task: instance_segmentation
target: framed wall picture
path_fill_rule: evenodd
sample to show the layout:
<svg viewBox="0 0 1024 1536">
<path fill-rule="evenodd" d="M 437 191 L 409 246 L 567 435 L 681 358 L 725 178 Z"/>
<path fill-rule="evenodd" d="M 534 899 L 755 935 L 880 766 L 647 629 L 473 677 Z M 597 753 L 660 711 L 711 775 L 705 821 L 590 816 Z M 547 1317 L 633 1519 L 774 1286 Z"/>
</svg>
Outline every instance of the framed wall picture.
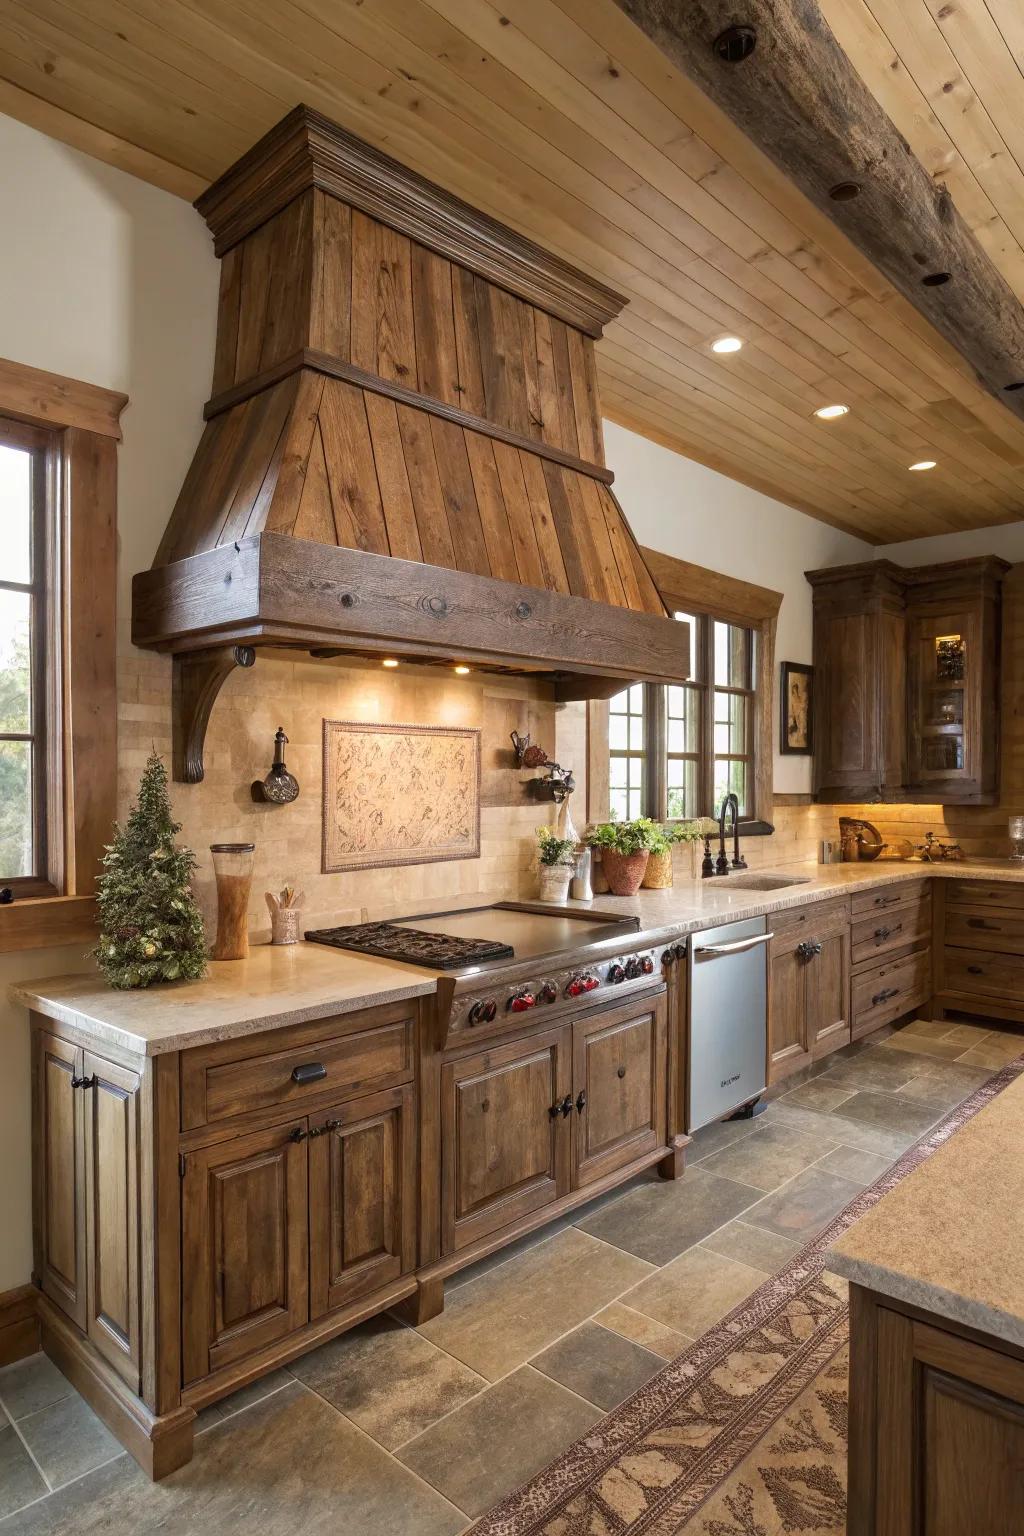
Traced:
<svg viewBox="0 0 1024 1536">
<path fill-rule="evenodd" d="M 781 701 L 780 750 L 783 754 L 800 755 L 811 755 L 813 751 L 813 666 L 784 661 L 781 665 Z"/>
<path fill-rule="evenodd" d="M 324 765 L 323 796 L 323 873 L 474 858 L 480 855 L 481 732 L 476 729 L 323 720 Z"/>
</svg>

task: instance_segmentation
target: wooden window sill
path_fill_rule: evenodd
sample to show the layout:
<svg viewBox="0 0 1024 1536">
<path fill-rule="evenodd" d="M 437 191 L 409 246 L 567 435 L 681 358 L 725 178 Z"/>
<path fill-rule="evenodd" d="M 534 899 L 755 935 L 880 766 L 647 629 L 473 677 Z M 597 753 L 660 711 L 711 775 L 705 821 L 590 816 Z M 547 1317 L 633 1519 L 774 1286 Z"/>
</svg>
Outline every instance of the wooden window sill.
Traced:
<svg viewBox="0 0 1024 1536">
<path fill-rule="evenodd" d="M 0 954 L 70 944 L 88 944 L 96 941 L 95 900 L 90 896 L 62 896 L 17 899 L 9 905 L 0 906 Z"/>
</svg>

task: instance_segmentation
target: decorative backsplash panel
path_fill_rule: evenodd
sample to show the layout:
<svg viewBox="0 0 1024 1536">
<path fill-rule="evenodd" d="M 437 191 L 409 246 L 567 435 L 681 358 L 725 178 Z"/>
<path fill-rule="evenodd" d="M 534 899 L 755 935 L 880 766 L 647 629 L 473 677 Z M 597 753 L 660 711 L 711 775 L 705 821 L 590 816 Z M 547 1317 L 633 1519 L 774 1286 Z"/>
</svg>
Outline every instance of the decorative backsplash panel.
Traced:
<svg viewBox="0 0 1024 1536">
<path fill-rule="evenodd" d="M 324 873 L 478 857 L 480 850 L 480 731 L 419 725 L 381 724 L 324 720 L 323 869 Z"/>
</svg>

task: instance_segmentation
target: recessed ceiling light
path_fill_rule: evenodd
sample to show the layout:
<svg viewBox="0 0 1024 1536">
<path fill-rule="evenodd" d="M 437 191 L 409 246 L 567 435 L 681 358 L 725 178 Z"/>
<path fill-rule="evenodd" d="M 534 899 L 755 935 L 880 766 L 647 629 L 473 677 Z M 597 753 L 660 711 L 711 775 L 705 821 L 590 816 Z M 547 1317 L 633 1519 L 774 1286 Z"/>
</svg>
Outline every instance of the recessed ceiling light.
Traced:
<svg viewBox="0 0 1024 1536">
<path fill-rule="evenodd" d="M 384 668 L 394 668 L 398 667 L 399 663 L 397 659 L 388 658 L 381 661 Z"/>
<path fill-rule="evenodd" d="M 926 460 L 922 460 L 908 466 L 909 470 L 913 472 L 918 472 L 930 470 L 936 468 L 936 461 Z"/>
<path fill-rule="evenodd" d="M 454 670 L 456 674 L 462 676 L 469 675 L 471 669 L 468 666 L 460 664 L 455 666 Z"/>
<path fill-rule="evenodd" d="M 735 337 L 727 336 L 719 339 L 712 343 L 712 349 L 715 353 L 722 354 L 734 353 L 740 350 L 743 344 L 742 340 Z"/>
<path fill-rule="evenodd" d="M 834 404 L 821 407 L 815 410 L 813 414 L 817 417 L 823 420 L 833 420 L 843 416 L 848 413 L 849 407 L 842 404 Z"/>
</svg>

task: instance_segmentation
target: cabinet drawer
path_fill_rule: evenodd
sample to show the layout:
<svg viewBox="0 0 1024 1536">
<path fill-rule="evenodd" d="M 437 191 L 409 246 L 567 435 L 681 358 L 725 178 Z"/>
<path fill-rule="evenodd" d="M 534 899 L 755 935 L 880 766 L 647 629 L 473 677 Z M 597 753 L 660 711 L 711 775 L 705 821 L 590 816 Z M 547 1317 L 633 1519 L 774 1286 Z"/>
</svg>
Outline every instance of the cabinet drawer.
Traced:
<svg viewBox="0 0 1024 1536">
<path fill-rule="evenodd" d="M 946 946 L 944 953 L 944 967 L 943 990 L 961 993 L 1002 998 L 1018 1003 L 1024 991 L 1024 956 L 997 953 L 987 950 Z"/>
<path fill-rule="evenodd" d="M 854 966 L 881 956 L 919 943 L 931 934 L 931 899 L 926 893 L 914 902 L 855 920 L 852 927 L 852 962 Z"/>
<path fill-rule="evenodd" d="M 980 945 L 991 951 L 1024 956 L 1024 908 L 1018 911 L 980 906 L 947 908 L 945 920 L 945 941 L 947 945 L 965 947 Z"/>
<path fill-rule="evenodd" d="M 928 894 L 928 881 L 924 879 L 914 879 L 896 884 L 885 885 L 879 888 L 851 894 L 851 909 L 854 919 L 873 913 L 888 911 L 908 903 L 917 901 Z"/>
<path fill-rule="evenodd" d="M 870 1032 L 920 1006 L 927 1000 L 931 991 L 931 949 L 925 948 L 884 965 L 866 969 L 854 978 L 852 988 L 852 1037 L 856 1038 Z"/>
<path fill-rule="evenodd" d="M 791 939 L 797 942 L 812 938 L 822 938 L 844 931 L 850 920 L 850 907 L 845 896 L 810 903 L 793 911 L 770 915 L 769 925 L 775 937 L 773 951 L 776 944 L 783 946 Z"/>
<path fill-rule="evenodd" d="M 1024 912 L 1024 882 L 950 879 L 945 886 L 947 907 L 958 906 L 976 907 L 980 906 L 1004 908 Z"/>
<path fill-rule="evenodd" d="M 185 1130 L 261 1110 L 301 1107 L 325 1098 L 338 1100 L 408 1082 L 414 1075 L 415 1022 L 406 1003 L 232 1041 L 184 1052 L 181 1059 L 182 1125 Z"/>
</svg>

